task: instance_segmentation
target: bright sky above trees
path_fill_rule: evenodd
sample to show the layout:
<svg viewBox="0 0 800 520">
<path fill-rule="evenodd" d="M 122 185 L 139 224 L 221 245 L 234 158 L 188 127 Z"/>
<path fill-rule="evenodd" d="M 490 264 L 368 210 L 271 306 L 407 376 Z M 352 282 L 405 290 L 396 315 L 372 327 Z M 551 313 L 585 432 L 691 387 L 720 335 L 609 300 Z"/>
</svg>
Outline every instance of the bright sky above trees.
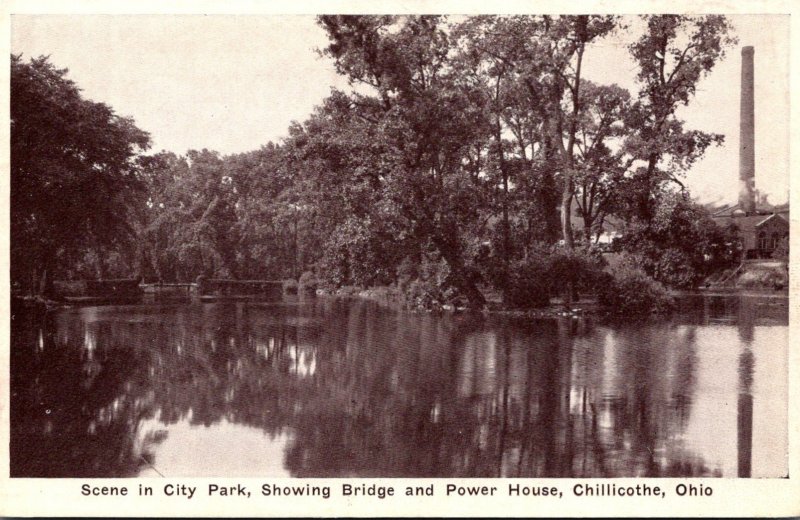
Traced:
<svg viewBox="0 0 800 520">
<path fill-rule="evenodd" d="M 332 63 L 315 52 L 327 43 L 323 29 L 317 27 L 312 16 L 101 16 L 16 15 L 12 17 L 11 51 L 29 56 L 50 55 L 53 64 L 70 69 L 69 77 L 83 88 L 85 97 L 111 105 L 120 114 L 133 116 L 138 126 L 152 134 L 153 150 L 165 149 L 179 153 L 204 147 L 226 153 L 248 151 L 286 136 L 291 120 L 304 120 L 329 92 L 331 87 L 346 88 L 346 80 L 335 73 Z M 789 94 L 788 89 L 789 16 L 731 16 L 741 46 L 755 46 L 756 90 L 756 185 L 773 203 L 786 201 L 788 190 Z M 735 201 L 738 189 L 738 137 L 740 53 L 737 47 L 700 84 L 696 99 L 681 114 L 689 127 L 726 135 L 724 146 L 710 149 L 685 180 L 694 194 L 704 201 Z M 616 82 L 634 92 L 634 66 L 625 47 L 638 31 L 617 35 L 592 49 L 585 77 L 603 83 Z"/>
</svg>

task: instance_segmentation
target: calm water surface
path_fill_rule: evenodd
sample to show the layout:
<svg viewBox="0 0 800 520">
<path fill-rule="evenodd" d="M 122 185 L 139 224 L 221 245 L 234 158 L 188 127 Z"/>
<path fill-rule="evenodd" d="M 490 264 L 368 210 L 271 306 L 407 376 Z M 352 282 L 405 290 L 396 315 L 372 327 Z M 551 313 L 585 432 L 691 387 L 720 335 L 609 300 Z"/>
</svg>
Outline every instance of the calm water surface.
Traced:
<svg viewBox="0 0 800 520">
<path fill-rule="evenodd" d="M 17 477 L 245 476 L 274 477 L 449 477 L 784 476 L 787 472 L 787 298 L 694 297 L 682 301 L 680 314 L 667 322 L 614 326 L 589 319 L 516 319 L 463 315 L 439 316 L 401 312 L 364 301 L 325 299 L 275 304 L 233 303 L 189 303 L 91 307 L 61 310 L 43 315 L 15 311 L 12 323 L 11 368 L 11 475 Z"/>
</svg>

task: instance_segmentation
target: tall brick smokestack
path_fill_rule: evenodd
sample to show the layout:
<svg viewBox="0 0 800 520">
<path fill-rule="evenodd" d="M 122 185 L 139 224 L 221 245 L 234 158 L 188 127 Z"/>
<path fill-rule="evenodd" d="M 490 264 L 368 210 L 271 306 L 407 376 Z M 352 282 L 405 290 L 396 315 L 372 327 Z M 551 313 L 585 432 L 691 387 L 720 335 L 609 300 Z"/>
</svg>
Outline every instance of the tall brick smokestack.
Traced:
<svg viewBox="0 0 800 520">
<path fill-rule="evenodd" d="M 754 49 L 751 45 L 742 48 L 741 92 L 740 111 L 740 146 L 739 177 L 740 181 L 739 204 L 740 208 L 747 213 L 755 213 L 755 165 L 754 132 Z"/>
</svg>

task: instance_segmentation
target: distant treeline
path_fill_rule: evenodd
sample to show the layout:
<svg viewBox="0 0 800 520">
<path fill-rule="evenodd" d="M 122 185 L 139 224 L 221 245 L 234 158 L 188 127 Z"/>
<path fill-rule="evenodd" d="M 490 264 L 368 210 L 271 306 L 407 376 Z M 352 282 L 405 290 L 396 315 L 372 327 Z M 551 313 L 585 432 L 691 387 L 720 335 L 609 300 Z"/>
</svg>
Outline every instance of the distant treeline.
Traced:
<svg viewBox="0 0 800 520">
<path fill-rule="evenodd" d="M 643 16 L 640 33 L 629 48 L 640 90 L 634 91 L 582 79 L 587 50 L 622 28 L 623 20 L 613 16 L 478 16 L 452 21 L 440 16 L 320 16 L 317 21 L 330 38 L 324 53 L 357 88 L 352 92 L 333 91 L 304 123 L 292 123 L 285 139 L 250 152 L 225 156 L 210 150 L 148 154 L 149 135 L 104 104 L 83 99 L 77 86 L 47 58 L 11 60 L 11 240 L 12 282 L 19 289 L 31 289 L 47 279 L 141 276 L 147 280 L 192 281 L 199 275 L 216 278 L 271 279 L 314 277 L 329 287 L 397 284 L 421 301 L 461 300 L 480 306 L 488 287 L 525 306 L 527 297 L 511 294 L 522 289 L 575 295 L 576 289 L 596 283 L 604 260 L 591 246 L 610 220 L 621 230 L 624 261 L 665 285 L 693 287 L 714 270 L 731 265 L 737 254 L 734 230 L 720 230 L 684 189 L 680 180 L 708 147 L 722 142 L 723 136 L 685 128 L 675 110 L 690 103 L 698 84 L 735 42 L 725 16 Z"/>
</svg>

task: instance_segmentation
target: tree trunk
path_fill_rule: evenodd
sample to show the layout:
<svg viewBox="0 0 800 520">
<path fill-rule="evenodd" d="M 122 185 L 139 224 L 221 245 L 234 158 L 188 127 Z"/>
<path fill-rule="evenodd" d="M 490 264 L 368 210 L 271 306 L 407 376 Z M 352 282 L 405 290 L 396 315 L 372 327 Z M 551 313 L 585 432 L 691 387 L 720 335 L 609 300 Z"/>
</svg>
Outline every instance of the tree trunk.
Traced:
<svg viewBox="0 0 800 520">
<path fill-rule="evenodd" d="M 574 149 L 577 131 L 577 122 L 580 111 L 580 91 L 581 73 L 585 42 L 587 17 L 581 16 L 579 20 L 579 34 L 581 38 L 581 42 L 576 51 L 577 61 L 575 71 L 575 77 L 572 89 L 572 111 L 568 134 L 568 145 L 564 147 L 561 134 L 561 125 L 560 120 L 557 126 L 558 134 L 554 136 L 557 140 L 561 157 L 561 164 L 564 181 L 562 196 L 562 231 L 565 248 L 570 251 L 574 249 L 574 243 L 571 224 L 571 209 L 574 192 L 574 179 L 573 175 L 574 163 Z M 576 286 L 571 280 L 565 293 L 564 305 L 568 307 L 576 293 Z"/>
<path fill-rule="evenodd" d="M 437 236 L 434 241 L 442 256 L 449 266 L 451 273 L 451 281 L 458 290 L 468 301 L 468 307 L 471 309 L 481 309 L 486 303 L 486 299 L 478 288 L 473 278 L 464 265 L 457 247 L 447 243 L 448 241 Z"/>
<path fill-rule="evenodd" d="M 553 171 L 548 167 L 542 172 L 541 181 L 538 188 L 539 194 L 538 201 L 544 209 L 545 215 L 545 232 L 544 236 L 545 240 L 548 244 L 553 244 L 557 242 L 562 234 L 561 229 L 561 222 L 559 209 L 561 205 L 560 196 L 554 178 Z M 553 148 L 545 142 L 545 161 L 555 161 L 557 157 Z"/>
<path fill-rule="evenodd" d="M 496 124 L 496 133 L 495 137 L 498 148 L 498 161 L 502 179 L 503 194 L 502 205 L 502 242 L 503 246 L 502 257 L 502 274 L 501 287 L 504 299 L 508 287 L 510 256 L 510 228 L 508 202 L 509 188 L 508 175 L 502 147 L 502 132 L 499 113 L 498 114 Z"/>
<path fill-rule="evenodd" d="M 564 177 L 564 185 L 562 193 L 561 216 L 562 234 L 565 246 L 568 250 L 572 250 L 574 247 L 574 242 L 571 223 L 571 210 L 573 195 L 573 185 L 571 176 L 565 172 Z"/>
<path fill-rule="evenodd" d="M 53 274 L 55 270 L 53 267 L 53 262 L 54 254 L 50 253 L 50 248 L 45 248 L 41 255 L 41 262 L 35 272 L 38 277 L 34 291 L 38 295 L 46 297 L 50 297 L 53 293 Z"/>
<path fill-rule="evenodd" d="M 461 289 L 468 301 L 470 309 L 481 309 L 486 304 L 486 300 L 484 296 L 474 283 L 464 279 L 464 284 Z"/>
<path fill-rule="evenodd" d="M 638 215 L 641 220 L 649 225 L 651 223 L 653 216 L 653 210 L 650 198 L 654 191 L 655 185 L 653 178 L 655 174 L 658 158 L 656 154 L 651 154 L 648 160 L 648 165 L 644 182 L 644 187 L 639 195 L 638 208 Z"/>
</svg>

